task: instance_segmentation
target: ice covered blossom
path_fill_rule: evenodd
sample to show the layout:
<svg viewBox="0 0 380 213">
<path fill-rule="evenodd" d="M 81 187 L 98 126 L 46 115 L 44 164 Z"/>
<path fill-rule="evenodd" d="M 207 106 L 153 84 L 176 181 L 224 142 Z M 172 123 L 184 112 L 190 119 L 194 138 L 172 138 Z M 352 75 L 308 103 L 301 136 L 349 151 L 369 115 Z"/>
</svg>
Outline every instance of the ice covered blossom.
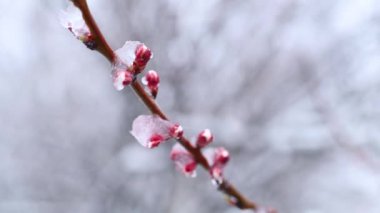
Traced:
<svg viewBox="0 0 380 213">
<path fill-rule="evenodd" d="M 206 129 L 204 130 L 198 134 L 196 142 L 196 145 L 201 148 L 205 147 L 206 146 L 212 142 L 213 140 L 213 135 L 209 129 Z"/>
<path fill-rule="evenodd" d="M 113 84 L 116 90 L 120 91 L 123 89 L 132 82 L 133 78 L 133 77 L 132 73 L 127 70 L 121 69 L 114 69 L 112 75 L 113 80 Z"/>
<path fill-rule="evenodd" d="M 149 148 L 155 148 L 163 142 L 173 137 L 173 132 L 172 134 L 173 129 L 177 124 L 171 122 L 166 120 L 161 119 L 158 115 L 140 115 L 133 121 L 132 128 L 130 132 L 137 140 L 142 146 Z"/>
<path fill-rule="evenodd" d="M 132 82 L 135 75 L 142 71 L 146 64 L 148 62 L 152 55 L 149 49 L 142 43 L 138 41 L 126 41 L 124 45 L 120 48 L 114 51 L 116 57 L 114 64 L 113 62 L 112 74 L 114 86 L 119 91 L 123 89 Z M 146 61 L 143 67 L 141 67 L 142 61 Z M 140 50 L 143 46 L 144 51 Z"/>
<path fill-rule="evenodd" d="M 191 153 L 190 153 L 178 143 L 176 143 L 172 148 L 170 155 L 171 160 L 175 163 L 177 169 L 182 173 L 188 177 L 196 177 L 196 168 L 197 164 L 194 158 Z"/>
<path fill-rule="evenodd" d="M 151 94 L 154 98 L 157 96 L 159 85 L 160 80 L 159 76 L 157 72 L 153 70 L 149 70 L 146 74 L 142 79 L 142 83 L 146 86 Z"/>
<path fill-rule="evenodd" d="M 80 10 L 71 2 L 69 2 L 69 4 L 66 10 L 60 12 L 60 20 L 61 24 L 71 32 L 75 37 L 83 42 L 88 48 L 93 49 L 94 49 L 96 44 L 91 33 L 82 16 L 82 14 Z"/>
<path fill-rule="evenodd" d="M 116 61 L 114 65 L 116 68 L 128 70 L 134 74 L 138 74 L 146 65 L 151 58 L 152 56 L 151 50 L 147 48 L 146 45 L 138 41 L 126 41 L 124 45 L 120 48 L 116 50 L 115 49 Z"/>
<path fill-rule="evenodd" d="M 216 148 L 210 148 L 203 150 L 203 152 L 210 166 L 210 171 L 209 169 L 210 174 L 213 179 L 217 184 L 221 183 L 221 182 L 223 178 L 223 170 L 225 166 L 226 166 L 229 160 L 230 156 L 228 151 L 223 147 L 220 147 Z"/>
</svg>

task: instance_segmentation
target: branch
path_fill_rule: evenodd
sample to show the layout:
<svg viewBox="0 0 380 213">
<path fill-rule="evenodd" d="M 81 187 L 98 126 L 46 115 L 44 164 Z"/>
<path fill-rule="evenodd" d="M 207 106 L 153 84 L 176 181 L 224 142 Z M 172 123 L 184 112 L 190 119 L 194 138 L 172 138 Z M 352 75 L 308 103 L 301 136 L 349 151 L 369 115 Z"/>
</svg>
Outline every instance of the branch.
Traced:
<svg viewBox="0 0 380 213">
<path fill-rule="evenodd" d="M 77 6 L 81 11 L 84 19 L 91 32 L 91 33 L 96 44 L 95 49 L 107 58 L 110 63 L 115 63 L 115 55 L 112 49 L 107 42 L 101 32 L 92 16 L 87 4 L 86 0 L 72 0 L 75 6 Z M 218 185 L 218 189 L 226 195 L 228 203 L 235 206 L 240 209 L 251 209 L 255 211 L 259 209 L 258 205 L 252 201 L 248 199 L 243 195 L 231 184 L 227 180 L 223 178 Z M 163 119 L 169 120 L 167 116 L 160 108 L 155 101 L 144 89 L 138 81 L 133 81 L 131 86 L 136 94 L 141 100 L 149 110 L 150 112 L 159 116 Z M 180 136 L 177 140 L 186 150 L 192 154 L 197 163 L 201 165 L 205 170 L 209 171 L 210 167 L 205 157 L 201 152 L 200 148 L 194 147 L 186 137 Z"/>
</svg>

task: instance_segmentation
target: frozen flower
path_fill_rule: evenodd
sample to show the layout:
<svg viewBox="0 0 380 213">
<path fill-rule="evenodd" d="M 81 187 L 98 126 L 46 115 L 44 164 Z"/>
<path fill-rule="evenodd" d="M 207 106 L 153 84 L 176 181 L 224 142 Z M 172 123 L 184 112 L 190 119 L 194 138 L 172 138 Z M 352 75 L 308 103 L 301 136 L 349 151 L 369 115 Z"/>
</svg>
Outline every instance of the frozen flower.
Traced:
<svg viewBox="0 0 380 213">
<path fill-rule="evenodd" d="M 82 14 L 80 10 L 71 2 L 69 2 L 69 4 L 66 10 L 61 12 L 60 17 L 61 24 L 66 28 L 78 39 L 82 41 L 85 45 L 91 49 L 95 49 L 95 43 L 92 35 L 82 16 Z"/>
<path fill-rule="evenodd" d="M 199 133 L 197 138 L 196 143 L 198 147 L 202 148 L 206 146 L 212 142 L 213 140 L 213 135 L 209 129 L 207 129 L 203 130 L 203 131 Z"/>
<path fill-rule="evenodd" d="M 172 148 L 170 155 L 171 160 L 175 163 L 177 169 L 182 173 L 188 177 L 196 177 L 196 168 L 197 164 L 191 153 L 190 153 L 178 143 L 176 143 Z"/>
<path fill-rule="evenodd" d="M 143 147 L 152 148 L 156 147 L 163 142 L 171 138 L 172 139 L 171 130 L 175 124 L 169 121 L 161 119 L 158 115 L 140 115 L 133 121 L 131 133 Z"/>
<path fill-rule="evenodd" d="M 120 48 L 114 51 L 117 57 L 116 61 L 115 66 L 132 71 L 133 71 L 133 64 L 135 60 L 136 56 L 135 54 L 136 48 L 142 43 L 138 41 L 126 41 L 124 45 Z"/>
<path fill-rule="evenodd" d="M 115 51 L 116 56 L 117 56 L 115 64 L 116 67 L 126 69 L 133 73 L 134 74 L 138 74 L 144 68 L 146 64 L 152 56 L 152 54 L 150 50 L 142 43 L 138 41 L 126 41 L 124 45 L 120 48 Z"/>
<path fill-rule="evenodd" d="M 129 71 L 125 70 L 121 70 L 115 69 L 112 74 L 113 80 L 113 84 L 116 90 L 120 91 L 123 89 L 132 82 L 133 78 L 133 76 Z"/>
</svg>

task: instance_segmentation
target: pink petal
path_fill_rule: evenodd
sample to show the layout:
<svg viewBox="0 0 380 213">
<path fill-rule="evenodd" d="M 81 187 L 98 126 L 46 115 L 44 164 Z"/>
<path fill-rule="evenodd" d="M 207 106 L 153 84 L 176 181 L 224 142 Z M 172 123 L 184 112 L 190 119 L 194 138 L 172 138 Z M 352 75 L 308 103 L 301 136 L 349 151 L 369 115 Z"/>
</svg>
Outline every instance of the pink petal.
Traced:
<svg viewBox="0 0 380 213">
<path fill-rule="evenodd" d="M 169 121 L 163 120 L 159 116 L 155 115 L 140 115 L 133 121 L 131 133 L 137 140 L 139 143 L 145 147 L 152 148 L 157 147 L 161 143 L 171 138 L 170 129 L 174 124 Z"/>
<path fill-rule="evenodd" d="M 170 155 L 171 160 L 175 163 L 177 169 L 182 173 L 188 177 L 196 177 L 196 168 L 197 164 L 192 155 L 184 148 L 178 143 L 176 143 L 172 148 Z"/>
</svg>

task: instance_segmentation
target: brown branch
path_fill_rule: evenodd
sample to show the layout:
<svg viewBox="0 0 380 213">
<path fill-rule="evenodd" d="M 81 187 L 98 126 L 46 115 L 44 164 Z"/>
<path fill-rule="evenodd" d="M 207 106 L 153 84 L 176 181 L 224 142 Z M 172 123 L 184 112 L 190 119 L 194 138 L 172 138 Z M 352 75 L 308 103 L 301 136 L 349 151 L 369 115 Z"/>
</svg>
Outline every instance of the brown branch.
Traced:
<svg viewBox="0 0 380 213">
<path fill-rule="evenodd" d="M 96 43 L 96 50 L 98 51 L 107 58 L 109 62 L 113 63 L 115 59 L 115 56 L 113 51 L 106 41 L 92 16 L 87 4 L 86 0 L 71 0 L 82 12 L 83 17 L 92 34 L 93 38 Z M 243 209 L 249 209 L 258 210 L 258 205 L 248 199 L 244 196 L 231 184 L 224 178 L 218 186 L 218 189 L 227 195 L 229 199 L 229 203 L 234 205 L 238 208 Z M 138 81 L 133 81 L 131 86 L 136 94 L 142 101 L 151 112 L 151 113 L 159 115 L 162 119 L 169 120 L 165 113 L 162 111 L 155 101 L 150 95 L 146 93 L 144 89 Z M 186 137 L 180 137 L 177 141 L 188 151 L 193 155 L 198 164 L 200 164 L 205 170 L 209 171 L 210 166 L 199 148 L 194 147 Z"/>
</svg>

